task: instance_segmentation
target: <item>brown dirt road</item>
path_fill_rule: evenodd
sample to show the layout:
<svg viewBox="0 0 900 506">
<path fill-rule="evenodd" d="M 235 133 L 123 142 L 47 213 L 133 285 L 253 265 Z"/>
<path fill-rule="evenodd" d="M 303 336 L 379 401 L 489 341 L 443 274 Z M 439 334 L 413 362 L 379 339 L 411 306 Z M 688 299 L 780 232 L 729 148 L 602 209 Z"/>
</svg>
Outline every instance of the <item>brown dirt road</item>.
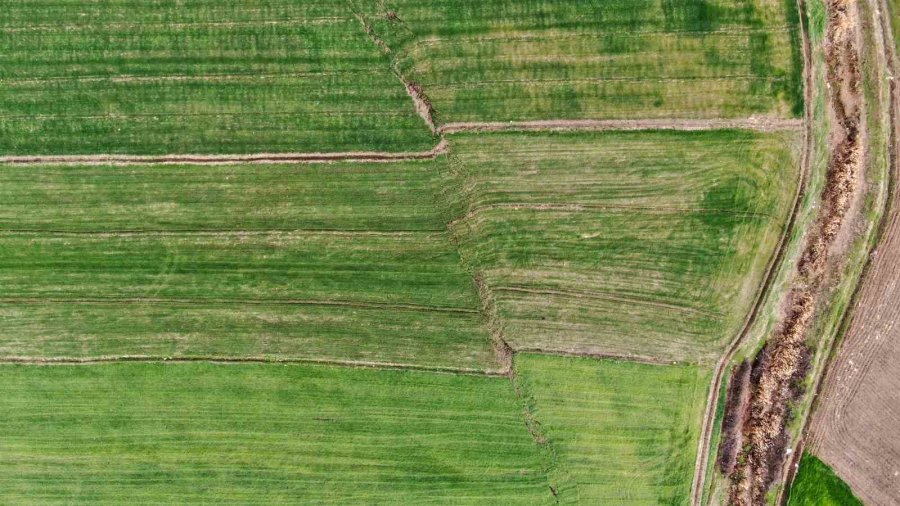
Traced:
<svg viewBox="0 0 900 506">
<path fill-rule="evenodd" d="M 809 430 L 809 448 L 833 468 L 865 503 L 876 506 L 900 505 L 900 363 L 900 196 L 895 189 L 900 176 L 898 153 L 900 142 L 900 88 L 896 76 L 890 83 L 891 98 L 890 115 L 893 127 L 890 153 L 892 190 L 880 242 L 873 252 L 839 350 L 823 381 Z M 886 2 L 880 0 L 871 2 L 879 17 L 890 72 L 894 77 L 900 66 L 894 49 Z"/>
</svg>

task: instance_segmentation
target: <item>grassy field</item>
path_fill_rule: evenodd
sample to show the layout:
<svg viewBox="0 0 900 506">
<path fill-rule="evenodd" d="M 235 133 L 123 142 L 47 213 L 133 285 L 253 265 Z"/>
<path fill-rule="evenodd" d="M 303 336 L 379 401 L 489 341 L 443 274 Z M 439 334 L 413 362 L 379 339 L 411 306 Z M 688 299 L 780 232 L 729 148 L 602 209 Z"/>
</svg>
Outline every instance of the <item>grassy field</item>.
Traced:
<svg viewBox="0 0 900 506">
<path fill-rule="evenodd" d="M 368 360 L 484 369 L 496 367 L 472 277 L 464 270 L 433 197 L 437 162 L 405 162 L 401 163 L 203 167 L 155 166 L 119 167 L 2 167 L 0 173 L 0 308 L 4 323 L 0 333 L 0 353 L 7 356 L 87 358 L 114 355 L 246 357 Z"/>
<path fill-rule="evenodd" d="M 440 122 L 643 117 L 739 117 L 753 115 L 796 117 L 802 116 L 801 55 L 795 2 L 783 0 L 666 0 L 661 2 L 641 0 L 554 2 L 543 0 L 386 0 L 354 0 L 376 32 L 393 50 L 395 62 L 408 79 L 419 83 L 432 101 Z"/>
<path fill-rule="evenodd" d="M 862 502 L 855 497 L 849 486 L 845 483 L 823 462 L 812 454 L 804 453 L 801 459 L 799 469 L 792 485 L 787 505 L 792 506 L 862 506 Z"/>
<path fill-rule="evenodd" d="M 551 478 L 557 485 L 560 502 L 570 504 L 605 504 L 628 505 L 667 504 L 673 505 L 688 504 L 701 415 L 709 377 L 708 371 L 694 366 L 649 365 L 630 362 L 523 354 L 517 356 L 515 365 L 521 388 L 555 457 Z"/>
<path fill-rule="evenodd" d="M 250 504 L 550 504 L 545 458 L 522 423 L 520 405 L 507 379 L 471 376 L 314 366 L 179 364 L 116 364 L 99 366 L 0 366 L 0 502 L 7 504 L 182 504 L 193 503 Z"/>
<path fill-rule="evenodd" d="M 0 154 L 187 153 L 224 153 L 381 150 L 427 150 L 435 143 L 385 56 L 369 38 L 346 4 L 327 0 L 296 2 L 287 0 L 245 1 L 107 0 L 42 2 L 11 0 L 0 11 L 0 87 Z"/>
<path fill-rule="evenodd" d="M 443 198 L 465 261 L 481 274 L 493 293 L 507 338 L 514 348 L 645 355 L 676 360 L 713 360 L 742 323 L 789 212 L 797 178 L 799 149 L 795 134 L 769 134 L 729 131 L 707 132 L 640 132 L 455 135 L 451 137 L 453 154 L 444 170 Z"/>
</svg>

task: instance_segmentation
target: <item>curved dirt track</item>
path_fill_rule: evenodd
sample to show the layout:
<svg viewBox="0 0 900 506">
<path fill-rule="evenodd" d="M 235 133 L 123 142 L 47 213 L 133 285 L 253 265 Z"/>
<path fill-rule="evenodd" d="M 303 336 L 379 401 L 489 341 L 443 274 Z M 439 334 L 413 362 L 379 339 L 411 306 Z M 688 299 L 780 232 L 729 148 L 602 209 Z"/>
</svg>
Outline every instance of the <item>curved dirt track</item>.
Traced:
<svg viewBox="0 0 900 506">
<path fill-rule="evenodd" d="M 899 177 L 898 156 L 900 129 L 900 89 L 896 77 L 891 83 L 890 115 L 893 128 L 890 145 L 891 176 L 893 187 L 879 245 L 873 252 L 840 348 L 825 377 L 810 424 L 809 448 L 834 469 L 866 504 L 876 506 L 900 505 L 900 374 L 897 369 L 900 362 L 900 196 L 895 189 Z M 885 42 L 886 59 L 894 76 L 898 68 L 888 17 L 888 9 L 885 1 L 875 1 Z"/>
</svg>

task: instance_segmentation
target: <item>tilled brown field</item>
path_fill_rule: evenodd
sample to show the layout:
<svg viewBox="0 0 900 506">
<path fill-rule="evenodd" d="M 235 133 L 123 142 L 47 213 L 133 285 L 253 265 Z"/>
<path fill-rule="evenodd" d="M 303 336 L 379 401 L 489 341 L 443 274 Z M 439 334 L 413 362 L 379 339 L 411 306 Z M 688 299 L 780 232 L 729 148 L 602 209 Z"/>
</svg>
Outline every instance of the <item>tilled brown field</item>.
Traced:
<svg viewBox="0 0 900 506">
<path fill-rule="evenodd" d="M 866 504 L 878 506 L 900 505 L 900 376 L 897 372 L 897 364 L 900 360 L 900 238 L 900 199 L 895 189 L 881 241 L 873 255 L 841 347 L 825 379 L 810 427 L 810 449 L 834 469 Z M 896 133 L 899 127 L 897 113 L 900 106 L 900 90 L 892 83 L 893 104 L 891 113 L 895 131 L 891 156 L 895 181 L 898 176 Z M 884 32 L 890 49 L 890 31 L 882 15 Z"/>
</svg>

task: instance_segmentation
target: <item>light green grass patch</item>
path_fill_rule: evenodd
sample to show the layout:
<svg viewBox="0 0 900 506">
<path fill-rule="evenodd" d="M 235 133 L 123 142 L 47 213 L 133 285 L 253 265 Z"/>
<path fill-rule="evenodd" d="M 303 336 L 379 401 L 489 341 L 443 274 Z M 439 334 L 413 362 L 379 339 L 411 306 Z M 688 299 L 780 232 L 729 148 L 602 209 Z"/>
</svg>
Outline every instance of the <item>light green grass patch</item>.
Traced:
<svg viewBox="0 0 900 506">
<path fill-rule="evenodd" d="M 783 0 L 638 0 L 553 2 L 545 0 L 356 0 L 357 8 L 364 12 L 375 30 L 394 51 L 394 59 L 408 78 L 421 84 L 434 105 L 440 122 L 513 120 L 693 117 L 699 118 L 762 115 L 798 118 L 802 113 L 801 59 L 795 3 Z"/>
<path fill-rule="evenodd" d="M 4 3 L 0 21 L 0 154 L 189 153 L 221 153 L 427 150 L 435 143 L 399 80 L 393 74 L 387 57 L 372 43 L 346 4 L 327 0 L 293 2 L 288 0 L 246 1 L 113 0 L 44 2 L 16 0 Z"/>
<path fill-rule="evenodd" d="M 812 454 L 804 453 L 800 462 L 800 466 L 789 493 L 788 506 L 862 506 L 862 502 L 855 496 L 849 486 L 835 474 L 830 467 Z"/>
<path fill-rule="evenodd" d="M 791 133 L 769 134 L 733 131 L 693 132 L 643 132 L 455 135 L 451 137 L 453 156 L 444 169 L 442 195 L 465 260 L 481 273 L 493 293 L 507 337 L 514 348 L 642 355 L 678 360 L 714 360 L 742 323 L 781 233 L 795 194 L 799 155 L 798 135 Z"/>
<path fill-rule="evenodd" d="M 555 458 L 552 481 L 557 484 L 560 502 L 568 504 L 614 504 L 619 505 L 688 504 L 701 419 L 710 371 L 694 366 L 653 365 L 630 362 L 525 354 L 518 354 L 515 364 L 520 387 Z"/>
<path fill-rule="evenodd" d="M 118 355 L 376 361 L 438 367 L 497 369 L 474 284 L 451 241 L 434 197 L 435 161 L 387 163 L 337 163 L 309 165 L 0 167 L 0 356 L 85 359 Z"/>
<path fill-rule="evenodd" d="M 97 366 L 0 366 L 0 502 L 11 504 L 219 503 L 224 504 L 544 504 L 552 499 L 543 470 L 543 456 L 522 422 L 520 405 L 506 378 L 311 366 L 180 364 L 118 364 Z"/>
</svg>

